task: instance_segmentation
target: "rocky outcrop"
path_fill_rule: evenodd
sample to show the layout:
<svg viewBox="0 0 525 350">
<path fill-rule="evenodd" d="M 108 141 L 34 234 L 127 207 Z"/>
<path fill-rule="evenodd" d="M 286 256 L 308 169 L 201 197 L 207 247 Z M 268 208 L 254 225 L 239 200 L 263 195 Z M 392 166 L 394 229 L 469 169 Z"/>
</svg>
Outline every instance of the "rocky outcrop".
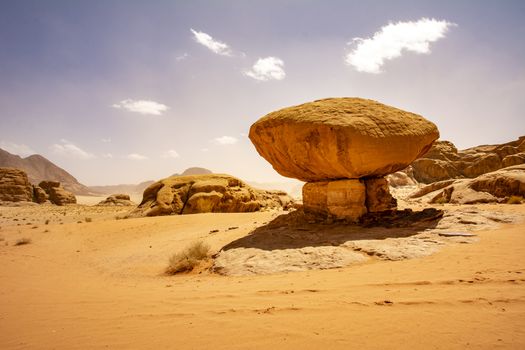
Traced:
<svg viewBox="0 0 525 350">
<path fill-rule="evenodd" d="M 282 175 L 309 182 L 368 177 L 380 177 L 403 169 L 409 165 L 417 158 L 428 151 L 434 141 L 440 136 L 435 125 L 420 116 L 370 100 L 358 98 L 329 98 L 282 109 L 265 116 L 251 126 L 249 136 L 260 155 L 270 162 L 276 171 Z"/>
<path fill-rule="evenodd" d="M 37 186 L 33 185 L 33 201 L 39 204 L 42 204 L 46 202 L 49 198 L 48 194 L 39 186 Z"/>
<path fill-rule="evenodd" d="M 514 165 L 525 164 L 525 136 L 521 136 L 518 140 L 499 145 L 487 145 L 479 146 L 460 151 L 449 141 L 437 141 L 426 154 L 412 163 L 413 173 L 416 180 L 423 183 L 430 183 L 449 179 L 474 178 L 486 173 L 491 172 Z"/>
<path fill-rule="evenodd" d="M 141 204 L 129 216 L 147 216 L 170 215 L 216 212 L 252 212 L 271 208 L 286 209 L 290 207 L 293 201 L 286 193 L 278 191 L 267 191 L 254 189 L 235 177 L 223 174 L 207 174 L 209 175 L 174 176 L 158 181 L 147 188 L 144 192 Z"/>
<path fill-rule="evenodd" d="M 249 136 L 260 155 L 270 162 L 276 171 L 282 175 L 308 182 L 303 186 L 303 207 L 305 212 L 325 217 L 357 222 L 364 214 L 396 209 L 397 201 L 390 195 L 388 183 L 384 176 L 406 168 L 415 159 L 428 151 L 434 141 L 440 136 L 435 125 L 418 115 L 395 108 L 370 100 L 355 98 L 330 98 L 287 108 L 266 115 L 251 126 Z M 397 178 L 400 182 L 402 176 L 398 174 Z M 410 181 L 405 174 L 405 182 Z"/>
<path fill-rule="evenodd" d="M 57 205 L 76 204 L 76 198 L 74 194 L 68 191 L 61 187 L 60 183 L 56 181 L 42 181 L 38 186 L 45 191 L 48 196 L 50 202 Z"/>
<path fill-rule="evenodd" d="M 421 198 L 425 201 L 432 203 L 443 203 L 466 204 L 506 202 L 512 196 L 525 197 L 525 164 L 524 164 L 501 169 L 481 175 L 473 179 L 469 179 L 447 180 L 427 185 L 411 195 L 411 198 Z"/>
<path fill-rule="evenodd" d="M 33 198 L 33 190 L 26 173 L 19 169 L 3 167 L 0 170 L 0 201 L 13 202 L 31 202 Z"/>
<path fill-rule="evenodd" d="M 132 200 L 131 202 L 130 196 L 126 194 L 114 194 L 109 196 L 104 200 L 102 201 L 97 204 L 99 206 L 132 206 L 136 205 Z"/>
</svg>

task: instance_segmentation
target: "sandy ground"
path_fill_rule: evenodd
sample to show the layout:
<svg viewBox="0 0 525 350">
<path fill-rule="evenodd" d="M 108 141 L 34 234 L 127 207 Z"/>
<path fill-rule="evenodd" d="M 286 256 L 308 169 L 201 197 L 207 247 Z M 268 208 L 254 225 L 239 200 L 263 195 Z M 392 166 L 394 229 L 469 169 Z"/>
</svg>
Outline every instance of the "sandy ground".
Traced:
<svg viewBox="0 0 525 350">
<path fill-rule="evenodd" d="M 232 277 L 206 273 L 171 276 L 161 275 L 170 255 L 196 239 L 204 239 L 215 250 L 252 232 L 257 227 L 272 220 L 279 213 L 209 214 L 118 220 L 114 218 L 127 209 L 117 208 L 31 206 L 15 208 L 0 206 L 0 349 L 263 349 L 376 349 L 380 348 L 421 349 L 524 349 L 525 345 L 525 224 L 503 224 L 498 228 L 478 232 L 476 243 L 448 245 L 433 255 L 401 261 L 373 259 L 345 268 L 276 274 Z M 497 209 L 518 216 L 525 216 L 525 205 L 499 205 Z M 17 246 L 13 244 L 20 238 L 31 238 L 30 244 Z M 496 210 L 495 206 L 479 206 L 487 211 Z"/>
</svg>

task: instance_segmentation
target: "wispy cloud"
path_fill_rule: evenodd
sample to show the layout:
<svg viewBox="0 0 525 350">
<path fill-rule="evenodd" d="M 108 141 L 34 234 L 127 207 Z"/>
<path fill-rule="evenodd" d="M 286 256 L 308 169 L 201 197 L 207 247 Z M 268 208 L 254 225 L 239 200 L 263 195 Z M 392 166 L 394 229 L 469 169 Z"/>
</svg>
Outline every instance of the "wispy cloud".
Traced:
<svg viewBox="0 0 525 350">
<path fill-rule="evenodd" d="M 0 148 L 10 153 L 18 155 L 23 157 L 31 155 L 35 153 L 30 147 L 24 144 L 17 144 L 12 142 L 6 141 L 1 141 L 0 144 Z"/>
<path fill-rule="evenodd" d="M 265 58 L 259 58 L 255 63 L 250 70 L 244 72 L 245 75 L 260 81 L 276 80 L 280 80 L 284 79 L 286 75 L 284 69 L 284 63 L 280 58 L 270 56 Z"/>
<path fill-rule="evenodd" d="M 111 138 L 103 138 L 102 137 L 101 142 L 106 143 L 111 143 L 112 139 L 111 141 Z"/>
<path fill-rule="evenodd" d="M 95 155 L 84 150 L 77 146 L 71 142 L 63 139 L 58 143 L 54 144 L 50 147 L 52 151 L 56 154 L 72 158 L 83 159 L 88 159 L 95 158 Z"/>
<path fill-rule="evenodd" d="M 102 155 L 102 158 L 111 159 L 113 158 L 113 155 L 110 153 L 106 153 Z"/>
<path fill-rule="evenodd" d="M 232 54 L 230 47 L 226 43 L 213 39 L 213 37 L 206 33 L 194 30 L 195 29 L 190 29 L 194 36 L 195 41 L 206 47 L 216 54 L 227 56 L 231 56 Z"/>
<path fill-rule="evenodd" d="M 185 52 L 186 53 L 181 54 L 176 56 L 175 59 L 177 61 L 181 61 L 187 59 L 189 56 L 189 54 Z"/>
<path fill-rule="evenodd" d="M 217 144 L 222 145 L 229 145 L 236 144 L 238 141 L 238 139 L 234 137 L 228 136 L 222 136 L 220 137 L 214 138 L 212 141 Z"/>
<path fill-rule="evenodd" d="M 443 38 L 450 27 L 456 25 L 447 21 L 433 19 L 423 18 L 417 21 L 390 23 L 383 27 L 370 38 L 354 38 L 350 44 L 356 46 L 346 55 L 345 60 L 347 64 L 353 66 L 358 72 L 375 73 L 381 73 L 381 68 L 386 60 L 390 60 L 401 56 L 404 50 L 421 54 L 425 54 L 430 53 L 430 43 Z"/>
<path fill-rule="evenodd" d="M 169 107 L 161 103 L 150 100 L 140 100 L 126 99 L 112 105 L 112 107 L 119 109 L 123 109 L 128 111 L 146 115 L 161 115 L 170 108 Z"/>
<path fill-rule="evenodd" d="M 139 160 L 139 161 L 148 159 L 149 158 L 145 156 L 140 154 L 135 153 L 131 153 L 126 156 L 127 159 L 134 160 Z"/>
<path fill-rule="evenodd" d="M 164 158 L 179 158 L 180 156 L 177 151 L 171 149 L 163 153 L 161 157 Z"/>
</svg>

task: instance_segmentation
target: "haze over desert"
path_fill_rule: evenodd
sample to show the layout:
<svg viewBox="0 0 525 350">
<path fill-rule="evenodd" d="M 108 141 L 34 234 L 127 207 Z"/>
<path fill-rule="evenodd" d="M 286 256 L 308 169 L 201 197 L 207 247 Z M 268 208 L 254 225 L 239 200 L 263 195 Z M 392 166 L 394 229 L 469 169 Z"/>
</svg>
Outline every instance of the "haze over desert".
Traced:
<svg viewBox="0 0 525 350">
<path fill-rule="evenodd" d="M 525 347 L 525 127 L 523 120 L 525 5 L 522 1 L 307 1 L 173 1 L 163 2 L 24 0 L 0 4 L 0 214 L 0 349 L 521 349 Z"/>
</svg>

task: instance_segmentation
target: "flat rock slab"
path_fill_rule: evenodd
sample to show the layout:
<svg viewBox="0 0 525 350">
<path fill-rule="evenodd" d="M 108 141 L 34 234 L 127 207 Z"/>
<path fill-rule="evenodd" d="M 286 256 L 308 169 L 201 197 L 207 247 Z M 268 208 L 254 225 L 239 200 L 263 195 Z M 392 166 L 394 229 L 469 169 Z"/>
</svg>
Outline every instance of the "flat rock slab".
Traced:
<svg viewBox="0 0 525 350">
<path fill-rule="evenodd" d="M 471 233 L 461 232 L 441 232 L 440 231 L 439 236 L 448 237 L 474 237 L 478 235 L 476 235 Z"/>
</svg>

